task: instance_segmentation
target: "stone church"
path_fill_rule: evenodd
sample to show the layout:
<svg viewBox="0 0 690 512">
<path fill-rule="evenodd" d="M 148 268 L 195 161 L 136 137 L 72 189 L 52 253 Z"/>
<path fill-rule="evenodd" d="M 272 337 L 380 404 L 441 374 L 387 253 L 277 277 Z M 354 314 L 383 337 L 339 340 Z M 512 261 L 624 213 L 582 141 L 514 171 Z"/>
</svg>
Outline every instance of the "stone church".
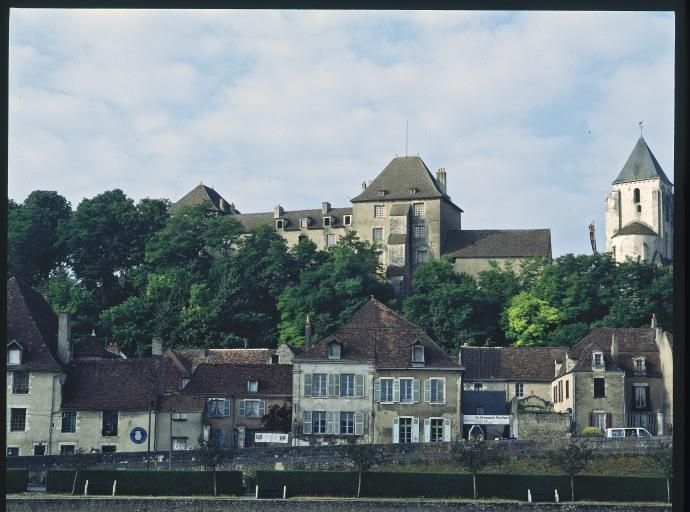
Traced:
<svg viewBox="0 0 690 512">
<path fill-rule="evenodd" d="M 671 264 L 673 255 L 673 186 L 641 135 L 625 164 L 613 183 L 612 190 L 606 201 L 606 251 L 612 253 L 616 262 L 622 262 L 628 258 L 645 260 L 659 264 Z"/>
<path fill-rule="evenodd" d="M 438 169 L 435 177 L 419 156 L 395 157 L 373 180 L 363 184 L 359 193 L 351 199 L 351 207 L 334 207 L 324 200 L 320 208 L 304 210 L 287 210 L 278 204 L 272 212 L 241 213 L 212 188 L 200 184 L 171 207 L 171 213 L 186 205 L 206 204 L 220 214 L 231 215 L 239 221 L 247 232 L 259 224 L 271 225 L 292 246 L 304 238 L 311 239 L 320 250 L 335 245 L 339 237 L 353 229 L 361 239 L 378 243 L 382 251 L 382 260 L 387 276 L 399 295 L 409 292 L 412 273 L 419 264 L 444 256 L 450 257 L 456 270 L 476 276 L 480 271 L 490 268 L 489 261 L 494 260 L 501 264 L 505 261 L 518 262 L 523 259 L 539 255 L 552 257 L 550 229 L 508 230 L 463 230 L 461 218 L 463 210 L 453 202 L 447 193 L 445 168 Z"/>
</svg>

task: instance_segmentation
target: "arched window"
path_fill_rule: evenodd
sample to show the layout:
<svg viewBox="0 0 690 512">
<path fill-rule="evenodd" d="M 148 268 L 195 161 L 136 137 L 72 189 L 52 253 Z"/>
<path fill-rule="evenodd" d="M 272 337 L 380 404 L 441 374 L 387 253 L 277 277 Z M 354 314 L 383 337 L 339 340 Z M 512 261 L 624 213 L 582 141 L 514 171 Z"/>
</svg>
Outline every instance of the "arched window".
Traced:
<svg viewBox="0 0 690 512">
<path fill-rule="evenodd" d="M 640 201 L 640 192 L 639 188 L 635 188 L 634 191 L 634 203 L 639 203 Z"/>
</svg>

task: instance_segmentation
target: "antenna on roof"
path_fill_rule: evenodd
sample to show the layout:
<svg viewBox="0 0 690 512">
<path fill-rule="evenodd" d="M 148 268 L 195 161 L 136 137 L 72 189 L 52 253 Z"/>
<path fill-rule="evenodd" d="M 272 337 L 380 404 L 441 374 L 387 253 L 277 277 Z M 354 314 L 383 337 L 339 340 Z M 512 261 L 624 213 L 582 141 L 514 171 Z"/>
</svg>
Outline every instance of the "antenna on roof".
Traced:
<svg viewBox="0 0 690 512">
<path fill-rule="evenodd" d="M 641 122 L 638 122 L 638 124 L 640 131 L 640 137 L 642 137 L 643 133 L 642 135 L 643 129 L 643 121 L 639 121 Z"/>
<path fill-rule="evenodd" d="M 409 156 L 408 155 L 408 138 L 409 126 L 409 122 L 410 121 L 406 120 L 406 139 L 405 146 L 406 144 L 405 153 L 405 157 Z"/>
</svg>

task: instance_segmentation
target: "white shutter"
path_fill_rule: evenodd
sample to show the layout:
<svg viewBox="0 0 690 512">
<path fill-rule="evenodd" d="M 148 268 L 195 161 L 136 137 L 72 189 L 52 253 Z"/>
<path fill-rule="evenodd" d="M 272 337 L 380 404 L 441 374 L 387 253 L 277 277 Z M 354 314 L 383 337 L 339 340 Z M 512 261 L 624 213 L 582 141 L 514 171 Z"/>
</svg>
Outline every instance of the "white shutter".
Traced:
<svg viewBox="0 0 690 512">
<path fill-rule="evenodd" d="M 358 397 L 364 397 L 364 376 L 359 374 L 355 376 L 355 396 Z"/>
<path fill-rule="evenodd" d="M 412 443 L 419 443 L 419 418 L 417 417 L 413 417 L 412 420 L 412 440 L 411 438 Z"/>
<path fill-rule="evenodd" d="M 363 435 L 364 431 L 364 426 L 363 413 L 361 412 L 356 412 L 355 415 L 355 435 Z"/>
<path fill-rule="evenodd" d="M 242 448 L 245 446 L 245 438 L 246 434 L 245 429 L 244 427 L 240 427 L 238 430 L 238 446 Z"/>
<path fill-rule="evenodd" d="M 265 401 L 263 400 L 259 400 L 259 417 L 262 417 L 266 414 L 265 409 Z"/>
<path fill-rule="evenodd" d="M 303 433 L 306 434 L 311 434 L 312 432 L 312 412 L 310 411 L 304 411 L 303 416 Z"/>
<path fill-rule="evenodd" d="M 430 441 L 431 433 L 430 420 L 431 419 L 428 418 L 424 419 L 424 442 L 429 443 Z"/>
<path fill-rule="evenodd" d="M 393 380 L 393 402 L 397 403 L 400 402 L 400 380 L 396 378 L 396 379 Z"/>
<path fill-rule="evenodd" d="M 246 413 L 245 402 L 245 400 L 240 400 L 239 403 L 239 416 L 241 417 L 245 417 Z"/>
<path fill-rule="evenodd" d="M 393 443 L 398 445 L 399 441 L 399 419 L 400 418 L 397 417 L 393 418 Z"/>
<path fill-rule="evenodd" d="M 333 428 L 334 419 L 333 417 L 335 413 L 331 412 L 326 412 L 326 434 L 333 434 Z"/>
<path fill-rule="evenodd" d="M 223 412 L 225 416 L 230 416 L 230 400 L 224 400 L 223 403 Z"/>
<path fill-rule="evenodd" d="M 431 384 L 430 379 L 425 379 L 424 382 L 424 402 L 429 403 L 430 403 L 431 399 Z"/>
<path fill-rule="evenodd" d="M 414 379 L 413 380 L 413 402 L 415 403 L 419 403 L 420 401 L 420 380 L 416 378 Z"/>
<path fill-rule="evenodd" d="M 340 434 L 340 415 L 343 413 L 338 412 L 334 412 L 332 413 L 333 419 L 333 434 Z"/>
<path fill-rule="evenodd" d="M 375 379 L 374 388 L 374 393 L 375 397 L 374 398 L 375 402 L 380 403 L 381 401 L 381 384 L 380 379 Z"/>
<path fill-rule="evenodd" d="M 451 430 L 451 419 L 449 418 L 444 418 L 443 421 L 443 441 L 446 442 L 450 442 L 452 437 Z"/>
<path fill-rule="evenodd" d="M 339 374 L 335 374 L 337 375 L 334 375 L 334 394 L 333 396 L 339 397 L 340 395 L 340 383 L 341 377 Z"/>
<path fill-rule="evenodd" d="M 337 377 L 337 375 L 333 374 L 328 374 L 327 377 L 327 392 L 328 396 L 336 396 L 335 393 L 335 381 Z"/>
<path fill-rule="evenodd" d="M 440 392 L 441 396 L 439 397 L 440 399 L 439 401 L 444 404 L 446 403 L 446 379 L 444 378 L 445 379 L 440 379 L 441 386 L 440 387 Z"/>
<path fill-rule="evenodd" d="M 312 374 L 309 373 L 304 375 L 304 396 L 312 396 Z"/>
</svg>

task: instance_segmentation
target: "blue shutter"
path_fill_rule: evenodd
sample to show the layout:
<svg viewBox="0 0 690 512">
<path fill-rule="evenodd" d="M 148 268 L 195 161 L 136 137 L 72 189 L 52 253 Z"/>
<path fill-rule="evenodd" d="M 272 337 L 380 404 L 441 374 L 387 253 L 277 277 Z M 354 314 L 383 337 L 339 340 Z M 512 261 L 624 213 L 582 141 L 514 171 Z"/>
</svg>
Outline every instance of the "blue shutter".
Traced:
<svg viewBox="0 0 690 512">
<path fill-rule="evenodd" d="M 431 419 L 428 418 L 424 419 L 424 442 L 429 443 L 430 441 L 431 428 L 430 425 L 430 420 Z"/>
<path fill-rule="evenodd" d="M 424 402 L 429 403 L 431 402 L 431 383 L 430 379 L 425 379 L 424 382 Z"/>
<path fill-rule="evenodd" d="M 375 397 L 374 398 L 375 402 L 380 403 L 381 401 L 381 384 L 380 379 L 375 379 L 374 388 L 374 393 Z"/>
<path fill-rule="evenodd" d="M 397 403 L 400 402 L 400 379 L 395 378 L 393 381 L 393 402 Z"/>
<path fill-rule="evenodd" d="M 355 415 L 355 435 L 363 435 L 364 431 L 364 422 L 363 418 L 364 416 L 362 412 L 356 412 Z"/>
<path fill-rule="evenodd" d="M 400 418 L 397 417 L 393 418 L 393 443 L 398 445 L 399 441 L 399 419 Z"/>
<path fill-rule="evenodd" d="M 443 421 L 443 441 L 446 442 L 450 442 L 452 438 L 451 427 L 451 419 L 449 418 L 444 418 Z"/>
<path fill-rule="evenodd" d="M 240 400 L 239 405 L 239 416 L 241 417 L 245 417 L 246 413 L 245 402 L 245 400 Z"/>
<path fill-rule="evenodd" d="M 413 402 L 415 403 L 419 403 L 420 401 L 420 380 L 416 378 L 414 379 L 413 380 Z"/>
<path fill-rule="evenodd" d="M 266 414 L 265 409 L 265 400 L 259 400 L 259 417 L 263 417 Z"/>
<path fill-rule="evenodd" d="M 358 397 L 364 397 L 364 376 L 359 374 L 355 376 L 355 396 Z"/>
</svg>

